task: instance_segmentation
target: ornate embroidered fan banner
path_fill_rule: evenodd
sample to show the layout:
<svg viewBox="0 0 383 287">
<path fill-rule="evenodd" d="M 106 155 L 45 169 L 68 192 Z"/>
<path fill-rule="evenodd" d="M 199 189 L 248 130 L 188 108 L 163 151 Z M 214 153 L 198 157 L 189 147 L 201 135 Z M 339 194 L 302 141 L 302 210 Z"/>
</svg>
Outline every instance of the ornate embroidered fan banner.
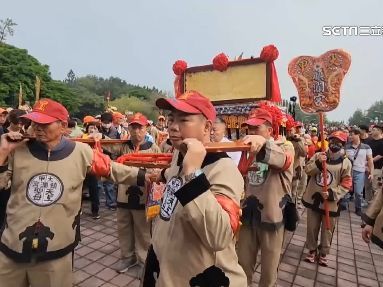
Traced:
<svg viewBox="0 0 383 287">
<path fill-rule="evenodd" d="M 351 64 L 351 55 L 341 49 L 336 49 L 327 52 L 318 57 L 306 56 L 300 56 L 292 60 L 288 67 L 288 72 L 292 79 L 298 91 L 300 105 L 303 111 L 309 113 L 324 112 L 328 112 L 336 108 L 340 101 L 340 89 L 343 79 Z"/>
</svg>

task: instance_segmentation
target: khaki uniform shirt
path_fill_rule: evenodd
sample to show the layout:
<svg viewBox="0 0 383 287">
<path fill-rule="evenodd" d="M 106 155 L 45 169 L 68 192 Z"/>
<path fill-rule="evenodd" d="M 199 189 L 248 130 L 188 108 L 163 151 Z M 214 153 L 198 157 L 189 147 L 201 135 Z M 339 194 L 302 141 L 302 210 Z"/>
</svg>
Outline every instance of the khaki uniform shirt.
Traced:
<svg viewBox="0 0 383 287">
<path fill-rule="evenodd" d="M 143 187 L 129 185 L 119 184 L 118 187 L 117 203 L 117 207 L 122 208 L 140 210 L 144 210 L 147 197 L 147 186 Z M 150 142 L 145 142 L 144 144 L 140 145 L 137 151 L 130 139 L 127 143 L 120 145 L 119 155 L 128 154 L 136 152 L 141 153 L 161 153 L 160 149 L 157 145 Z"/>
<path fill-rule="evenodd" d="M 298 139 L 300 140 L 292 140 L 291 142 L 294 148 L 294 154 L 295 152 L 294 159 L 294 165 L 293 170 L 294 168 L 293 178 L 294 180 L 297 176 L 297 169 L 300 168 L 302 169 L 304 165 L 304 160 L 306 156 L 306 150 L 305 145 L 303 139 Z"/>
<path fill-rule="evenodd" d="M 257 155 L 254 163 L 251 167 L 255 169 L 248 172 L 248 181 L 246 189 L 246 196 L 243 203 L 242 216 L 242 223 L 268 230 L 275 230 L 283 226 L 283 210 L 288 200 L 291 199 L 291 187 L 293 172 L 293 167 L 294 149 L 290 141 L 278 142 L 274 142 L 269 140 Z"/>
<path fill-rule="evenodd" d="M 176 151 L 170 168 L 165 173 L 167 184 L 161 208 L 160 216 L 154 224 L 152 243 L 147 260 L 143 286 L 170 287 L 190 286 L 191 279 L 196 285 L 191 286 L 205 286 L 200 283 L 208 276 L 213 276 L 217 282 L 223 282 L 230 281 L 230 286 L 243 287 L 247 286 L 246 276 L 239 264 L 235 249 L 235 239 L 228 214 L 217 201 L 215 195 L 223 195 L 239 205 L 244 183 L 241 175 L 232 160 L 224 153 L 207 154 L 202 167 L 203 173 L 184 185 L 185 178 L 178 177 L 183 157 Z"/>
<path fill-rule="evenodd" d="M 337 202 L 346 195 L 352 186 L 352 180 L 351 175 L 352 167 L 351 162 L 346 158 L 342 157 L 337 160 L 328 160 L 327 165 L 327 185 L 329 194 L 328 203 L 330 213 L 328 214 L 332 217 L 336 217 L 340 215 L 340 210 Z M 310 179 L 302 199 L 302 202 L 304 206 L 318 212 L 324 214 L 324 201 L 322 196 L 323 188 L 322 164 L 318 159 L 320 153 L 316 153 L 309 161 L 306 165 L 305 170 Z"/>
<path fill-rule="evenodd" d="M 372 203 L 370 204 L 368 208 L 364 214 L 362 214 L 362 220 L 367 224 L 373 226 L 373 233 L 371 237 L 371 241 L 375 244 L 379 246 L 381 248 L 383 248 L 383 189 L 382 189 L 378 192 L 377 192 Z"/>
<path fill-rule="evenodd" d="M 93 151 L 88 145 L 68 140 L 63 138 L 58 146 L 48 153 L 43 145 L 36 141 L 31 141 L 17 148 L 8 159 L 8 164 L 0 167 L 0 189 L 11 186 L 11 193 L 7 207 L 5 225 L 1 232 L 0 249 L 5 255 L 17 262 L 36 262 L 60 258 L 73 251 L 80 239 L 80 219 L 82 188 L 86 174 L 90 171 L 93 159 Z M 131 184 L 144 184 L 144 174 L 137 169 L 128 167 L 115 163 L 111 163 L 111 171 L 110 180 Z"/>
</svg>

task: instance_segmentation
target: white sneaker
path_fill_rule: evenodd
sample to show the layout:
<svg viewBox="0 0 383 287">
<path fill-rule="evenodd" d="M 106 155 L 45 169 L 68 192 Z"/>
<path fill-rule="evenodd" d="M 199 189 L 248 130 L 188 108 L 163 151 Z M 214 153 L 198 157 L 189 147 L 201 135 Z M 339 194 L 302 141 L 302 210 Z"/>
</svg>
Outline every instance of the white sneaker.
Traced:
<svg viewBox="0 0 383 287">
<path fill-rule="evenodd" d="M 119 266 L 116 271 L 119 273 L 124 273 L 128 271 L 131 268 L 137 265 L 138 263 L 137 259 L 134 257 L 132 257 L 128 259 L 122 259 L 120 262 Z"/>
</svg>

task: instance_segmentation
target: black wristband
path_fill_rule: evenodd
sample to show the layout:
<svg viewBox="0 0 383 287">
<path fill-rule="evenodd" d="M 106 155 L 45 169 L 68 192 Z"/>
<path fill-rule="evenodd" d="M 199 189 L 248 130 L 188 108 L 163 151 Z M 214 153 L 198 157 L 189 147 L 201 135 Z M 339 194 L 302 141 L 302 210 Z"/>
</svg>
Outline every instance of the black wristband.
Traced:
<svg viewBox="0 0 383 287">
<path fill-rule="evenodd" d="M 318 160 L 316 160 L 315 163 L 317 167 L 320 171 L 323 171 L 323 167 L 322 163 Z"/>
</svg>

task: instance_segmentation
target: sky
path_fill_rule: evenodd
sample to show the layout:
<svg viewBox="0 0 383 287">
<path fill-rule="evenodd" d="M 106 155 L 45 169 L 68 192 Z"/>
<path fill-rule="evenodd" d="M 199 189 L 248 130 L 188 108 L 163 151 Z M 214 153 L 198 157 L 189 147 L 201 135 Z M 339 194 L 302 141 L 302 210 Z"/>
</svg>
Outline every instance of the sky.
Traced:
<svg viewBox="0 0 383 287">
<path fill-rule="evenodd" d="M 72 68 L 78 77 L 90 74 L 105 77 L 114 76 L 122 78 L 129 83 L 156 87 L 162 90 L 172 91 L 174 77 L 172 66 L 176 60 L 183 59 L 191 66 L 210 64 L 214 56 L 222 52 L 233 58 L 243 52 L 245 57 L 253 56 L 258 57 L 263 47 L 272 43 L 279 49 L 279 57 L 275 62 L 279 78 L 282 97 L 287 99 L 292 96 L 298 96 L 295 87 L 287 72 L 287 67 L 290 60 L 297 56 L 304 55 L 318 56 L 331 49 L 341 48 L 349 52 L 352 57 L 351 67 L 343 82 L 341 93 L 341 102 L 337 109 L 328 114 L 330 120 L 347 120 L 357 108 L 366 109 L 376 101 L 383 99 L 380 86 L 382 82 L 383 46 L 383 36 L 323 36 L 322 27 L 342 25 L 347 26 L 379 26 L 383 28 L 383 0 L 337 0 L 279 0 L 258 1 L 254 0 L 195 0 L 191 1 L 171 0 L 70 0 L 64 1 L 52 0 L 0 0 L 0 19 L 11 18 L 17 23 L 14 36 L 8 39 L 8 43 L 27 50 L 42 63 L 49 65 L 52 77 L 58 80 L 63 80 Z"/>
</svg>

